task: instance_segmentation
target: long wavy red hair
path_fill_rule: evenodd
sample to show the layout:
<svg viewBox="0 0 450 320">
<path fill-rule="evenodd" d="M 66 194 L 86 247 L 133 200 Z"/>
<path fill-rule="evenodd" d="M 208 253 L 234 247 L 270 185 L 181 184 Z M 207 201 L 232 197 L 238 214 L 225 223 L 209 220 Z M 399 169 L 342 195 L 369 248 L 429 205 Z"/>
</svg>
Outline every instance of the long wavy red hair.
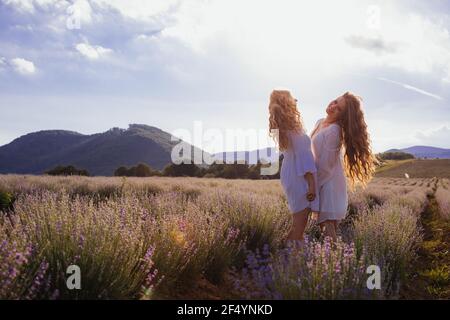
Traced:
<svg viewBox="0 0 450 320">
<path fill-rule="evenodd" d="M 345 149 L 345 154 L 344 158 L 346 173 L 353 186 L 358 182 L 366 185 L 371 179 L 375 171 L 375 165 L 377 161 L 372 151 L 370 138 L 362 109 L 362 98 L 350 92 L 346 92 L 343 96 L 345 100 L 346 106 L 341 110 L 337 116 L 336 122 L 342 127 L 341 140 Z"/>
<path fill-rule="evenodd" d="M 299 132 L 303 132 L 304 130 L 300 113 L 297 108 L 297 103 L 288 90 L 273 90 L 270 96 L 269 109 L 269 133 L 278 145 L 281 152 L 288 149 L 290 145 L 287 133 L 290 129 Z"/>
</svg>

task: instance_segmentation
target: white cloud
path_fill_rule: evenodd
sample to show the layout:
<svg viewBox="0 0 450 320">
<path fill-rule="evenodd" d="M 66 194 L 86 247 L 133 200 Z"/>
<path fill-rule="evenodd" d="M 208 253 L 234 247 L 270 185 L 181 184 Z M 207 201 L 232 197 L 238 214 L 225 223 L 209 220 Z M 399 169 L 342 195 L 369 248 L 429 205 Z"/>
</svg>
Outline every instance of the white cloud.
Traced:
<svg viewBox="0 0 450 320">
<path fill-rule="evenodd" d="M 179 40 L 197 53 L 210 54 L 212 50 L 228 52 L 255 71 L 271 77 L 285 77 L 286 70 L 298 70 L 311 76 L 344 72 L 367 67 L 383 67 L 394 68 L 414 73 L 433 73 L 445 82 L 450 78 L 450 35 L 444 24 L 421 15 L 410 13 L 404 3 L 383 1 L 379 6 L 381 19 L 378 29 L 368 29 L 368 9 L 373 1 L 349 0 L 336 1 L 318 0 L 308 3 L 296 0 L 281 0 L 277 1 L 263 0 L 202 0 L 192 1 L 170 0 L 74 0 L 0 0 L 23 11 L 34 12 L 37 7 L 50 9 L 60 18 L 64 20 L 68 17 L 67 7 L 71 6 L 82 23 L 98 23 L 100 29 L 102 18 L 113 10 L 130 19 L 153 23 L 157 21 L 163 30 L 162 37 L 170 37 Z M 63 30 L 59 22 L 54 28 Z M 97 53 L 88 55 L 96 60 Z"/>
<path fill-rule="evenodd" d="M 450 82 L 450 63 L 447 69 L 447 72 L 446 73 L 442 79 L 443 82 L 449 84 Z"/>
<path fill-rule="evenodd" d="M 75 47 L 78 52 L 87 58 L 92 60 L 96 60 L 100 58 L 102 58 L 108 55 L 114 51 L 111 49 L 96 45 L 91 45 L 88 43 L 77 43 Z"/>
<path fill-rule="evenodd" d="M 7 63 L 6 59 L 0 56 L 0 75 L 4 69 L 5 71 L 6 65 L 7 67 Z"/>
<path fill-rule="evenodd" d="M 450 125 L 444 125 L 437 128 L 424 131 L 418 131 L 415 136 L 419 143 L 437 147 L 450 148 Z"/>
<path fill-rule="evenodd" d="M 367 37 L 361 35 L 357 36 L 353 35 L 345 39 L 347 43 L 353 47 L 368 50 L 373 52 L 377 54 L 393 53 L 397 51 L 400 45 L 401 44 L 395 43 L 387 43 L 384 39 L 379 36 L 375 36 Z"/>
<path fill-rule="evenodd" d="M 125 1 L 121 0 L 92 0 L 91 2 L 99 7 L 104 9 L 108 8 L 112 8 L 118 11 L 124 16 L 132 19 L 143 20 L 149 20 L 153 19 L 157 16 L 165 12 L 178 3 L 181 0 L 150 0 L 152 1 L 144 0 L 129 0 Z"/>
<path fill-rule="evenodd" d="M 7 5 L 15 7 L 17 10 L 21 11 L 30 12 L 34 12 L 34 5 L 32 0 L 4 0 L 3 2 Z"/>
<path fill-rule="evenodd" d="M 73 2 L 73 4 L 68 7 L 66 11 L 68 15 L 68 19 L 78 19 L 80 24 L 85 23 L 90 24 L 93 20 L 93 12 L 92 8 L 90 4 L 87 0 L 77 0 Z"/>
<path fill-rule="evenodd" d="M 405 70 L 409 72 L 424 73 L 435 73 L 442 72 L 444 75 L 450 66 L 450 36 L 448 30 L 441 24 L 437 21 L 433 21 L 426 17 L 416 14 L 405 15 L 400 11 L 396 11 L 386 23 L 386 27 L 383 29 L 382 34 L 385 39 L 395 41 L 404 44 L 402 50 L 398 50 L 398 54 L 388 55 L 381 59 L 382 65 Z"/>
<path fill-rule="evenodd" d="M 409 13 L 403 3 L 383 2 L 380 6 L 381 19 L 378 30 L 367 28 L 369 1 L 344 0 L 340 2 L 321 0 L 306 3 L 296 0 L 248 0 L 244 1 L 234 0 L 205 0 L 191 1 L 169 0 L 77 0 L 73 1 L 61 0 L 0 0 L 21 10 L 32 12 L 37 8 L 53 8 L 59 18 L 65 20 L 69 14 L 65 9 L 71 6 L 82 23 L 95 23 L 98 28 L 112 10 L 127 18 L 146 22 L 150 26 L 160 26 L 163 31 L 158 36 L 163 40 L 170 38 L 178 40 L 196 53 L 212 56 L 218 52 L 229 54 L 251 69 L 258 77 L 262 74 L 278 81 L 279 77 L 288 82 L 286 75 L 288 70 L 296 70 L 306 76 L 319 77 L 368 68 L 388 67 L 414 73 L 432 73 L 445 83 L 450 79 L 450 38 L 448 30 L 437 20 L 431 20 L 425 16 Z M 102 49 L 94 50 L 85 45 L 80 48 L 89 59 L 97 59 L 103 55 Z M 54 30 L 65 30 L 59 20 Z M 296 74 L 287 77 L 297 78 Z M 54 26 L 50 20 L 49 26 Z"/>
<path fill-rule="evenodd" d="M 136 36 L 135 36 L 134 40 L 140 41 L 155 40 L 157 39 L 157 36 L 153 34 L 149 35 L 145 34 L 140 34 Z"/>
<path fill-rule="evenodd" d="M 28 25 L 18 25 L 14 26 L 15 29 L 22 30 L 33 31 L 33 26 L 40 21 L 45 21 L 45 27 L 56 33 L 62 33 L 66 30 L 79 29 L 84 25 L 90 24 L 94 21 L 101 21 L 101 13 L 97 14 L 94 13 L 89 0 L 4 0 L 0 0 L 0 3 L 4 3 L 13 8 L 20 13 L 33 15 L 36 19 Z"/>
<path fill-rule="evenodd" d="M 175 22 L 163 30 L 162 36 L 175 38 L 186 44 L 198 53 L 208 55 L 219 46 L 226 49 L 248 66 L 252 66 L 254 71 L 275 79 L 281 78 L 285 79 L 289 69 L 313 76 L 335 75 L 339 72 L 350 72 L 364 68 L 375 68 L 386 67 L 413 73 L 433 74 L 443 79 L 450 64 L 450 35 L 444 25 L 425 16 L 416 14 L 410 14 L 401 3 L 384 1 L 380 6 L 381 12 L 380 29 L 371 29 L 367 26 L 369 1 L 343 0 L 338 2 L 322 0 L 307 3 L 296 0 L 281 0 L 276 2 L 264 0 L 227 0 L 212 0 L 198 2 L 184 1 L 171 17 Z M 355 38 L 359 47 L 364 46 L 368 50 L 363 50 L 354 47 Z"/>
<path fill-rule="evenodd" d="M 34 30 L 32 25 L 30 24 L 26 24 L 28 25 L 14 25 L 12 28 L 12 29 L 20 31 L 29 32 L 33 32 L 33 30 Z"/>
<path fill-rule="evenodd" d="M 3 2 L 7 5 L 11 6 L 22 12 L 34 13 L 36 8 L 37 7 L 48 10 L 53 8 L 58 7 L 64 6 L 68 4 L 68 1 L 62 0 L 3 0 Z"/>
<path fill-rule="evenodd" d="M 28 75 L 33 74 L 36 72 L 36 68 L 33 62 L 22 58 L 15 58 L 10 60 L 11 64 L 16 72 L 23 75 Z"/>
</svg>

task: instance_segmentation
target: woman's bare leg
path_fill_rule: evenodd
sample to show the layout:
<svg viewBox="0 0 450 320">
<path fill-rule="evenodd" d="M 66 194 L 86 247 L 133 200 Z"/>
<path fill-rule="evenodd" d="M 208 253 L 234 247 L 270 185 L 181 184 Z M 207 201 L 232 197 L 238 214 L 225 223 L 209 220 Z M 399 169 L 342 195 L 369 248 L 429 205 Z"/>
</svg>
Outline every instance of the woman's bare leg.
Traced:
<svg viewBox="0 0 450 320">
<path fill-rule="evenodd" d="M 304 231 L 305 231 L 308 220 L 310 209 L 306 209 L 297 213 L 293 214 L 293 220 L 292 227 L 287 239 L 288 241 L 290 240 L 299 241 L 303 241 L 304 235 Z"/>
<path fill-rule="evenodd" d="M 324 233 L 325 237 L 329 237 L 333 240 L 331 241 L 336 241 L 337 239 L 337 232 L 336 234 L 337 226 L 337 221 L 333 220 L 327 220 L 319 224 L 321 228 L 323 233 Z"/>
</svg>

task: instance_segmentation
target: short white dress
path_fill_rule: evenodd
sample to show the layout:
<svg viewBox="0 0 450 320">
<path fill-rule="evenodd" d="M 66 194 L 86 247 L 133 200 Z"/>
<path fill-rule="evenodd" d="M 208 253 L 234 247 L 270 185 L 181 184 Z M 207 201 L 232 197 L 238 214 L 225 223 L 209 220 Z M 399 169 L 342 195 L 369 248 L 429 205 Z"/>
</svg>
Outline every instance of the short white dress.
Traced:
<svg viewBox="0 0 450 320">
<path fill-rule="evenodd" d="M 340 137 L 341 127 L 337 124 L 332 124 L 317 131 L 312 137 L 312 149 L 317 170 L 317 178 L 319 191 L 320 207 L 318 219 L 318 224 L 328 220 L 340 220 L 344 219 L 347 213 L 348 204 L 347 181 L 344 170 L 343 161 L 344 156 L 340 141 Z M 315 130 L 319 126 L 324 119 L 320 119 L 316 124 Z"/>
<path fill-rule="evenodd" d="M 288 150 L 282 151 L 284 157 L 283 160 L 280 175 L 280 180 L 288 202 L 289 209 L 291 213 L 297 213 L 306 209 L 309 208 L 313 211 L 318 211 L 319 207 L 318 190 L 316 187 L 316 199 L 311 202 L 307 200 L 308 184 L 304 176 L 308 172 L 312 173 L 316 180 L 316 169 L 311 147 L 311 141 L 308 135 L 303 132 L 298 132 L 291 130 L 288 131 L 288 135 L 290 146 Z"/>
</svg>

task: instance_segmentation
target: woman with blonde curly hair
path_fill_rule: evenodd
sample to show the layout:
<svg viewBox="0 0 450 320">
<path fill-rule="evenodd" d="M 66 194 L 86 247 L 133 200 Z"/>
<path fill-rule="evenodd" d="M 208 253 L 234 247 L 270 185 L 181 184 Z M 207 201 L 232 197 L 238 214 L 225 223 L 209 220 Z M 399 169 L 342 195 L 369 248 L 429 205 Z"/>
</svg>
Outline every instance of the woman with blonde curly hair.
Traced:
<svg viewBox="0 0 450 320">
<path fill-rule="evenodd" d="M 290 92 L 286 90 L 274 90 L 270 96 L 269 113 L 269 123 L 270 133 L 277 143 L 284 157 L 280 174 L 280 180 L 284 191 L 288 201 L 289 210 L 293 215 L 292 227 L 287 240 L 302 241 L 304 232 L 311 210 L 317 211 L 319 209 L 318 200 L 316 196 L 317 192 L 315 179 L 316 171 L 313 155 L 311 149 L 311 140 L 305 132 L 302 123 L 300 114 L 297 108 L 297 100 L 293 98 Z"/>
<path fill-rule="evenodd" d="M 351 187 L 358 183 L 365 185 L 369 182 L 373 175 L 376 161 L 371 149 L 370 140 L 361 104 L 361 98 L 348 92 L 330 103 L 326 109 L 327 117 L 318 121 L 311 135 L 317 173 L 320 204 L 320 209 L 318 213 L 318 222 L 326 236 L 336 239 L 337 223 L 346 217 L 348 204 L 347 185 L 347 177 Z"/>
</svg>

